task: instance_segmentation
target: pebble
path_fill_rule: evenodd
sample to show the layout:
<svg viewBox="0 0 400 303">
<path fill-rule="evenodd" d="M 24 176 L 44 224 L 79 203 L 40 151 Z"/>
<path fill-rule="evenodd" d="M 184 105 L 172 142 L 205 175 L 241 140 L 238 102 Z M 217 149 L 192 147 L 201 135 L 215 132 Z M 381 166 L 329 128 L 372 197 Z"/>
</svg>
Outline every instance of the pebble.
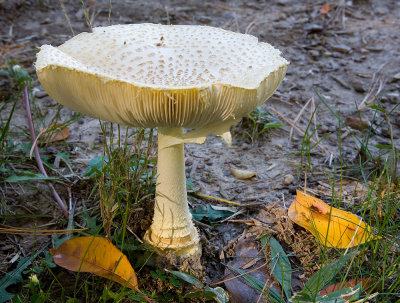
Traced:
<svg viewBox="0 0 400 303">
<path fill-rule="evenodd" d="M 397 104 L 399 102 L 400 98 L 400 97 L 399 93 L 395 92 L 390 92 L 392 93 L 387 93 L 386 96 L 390 103 L 393 104 Z"/>
<path fill-rule="evenodd" d="M 316 58 L 320 57 L 320 52 L 317 50 L 310 50 L 309 53 L 311 56 L 311 57 Z"/>
<path fill-rule="evenodd" d="M 186 167 L 187 166 L 191 166 L 193 163 L 194 162 L 192 158 L 187 158 L 185 162 Z"/>
<path fill-rule="evenodd" d="M 383 47 L 379 46 L 372 47 L 372 46 L 370 47 L 366 47 L 366 49 L 372 52 L 381 52 L 385 49 Z"/>
<path fill-rule="evenodd" d="M 211 166 L 213 163 L 213 159 L 209 158 L 207 159 L 204 160 L 204 161 L 206 165 Z"/>
<path fill-rule="evenodd" d="M 333 126 L 329 126 L 328 129 L 329 132 L 332 133 L 336 132 L 337 128 L 336 126 L 332 125 Z"/>
<path fill-rule="evenodd" d="M 356 92 L 363 93 L 367 91 L 363 82 L 360 80 L 356 78 L 352 78 L 351 83 L 351 84 Z"/>
<path fill-rule="evenodd" d="M 294 176 L 290 174 L 286 175 L 284 177 L 284 184 L 287 185 L 287 186 L 292 184 L 294 180 Z"/>
<path fill-rule="evenodd" d="M 392 78 L 391 82 L 396 82 L 400 80 L 400 73 L 396 73 Z"/>
<path fill-rule="evenodd" d="M 306 31 L 310 33 L 314 33 L 321 32 L 323 29 L 324 28 L 320 25 L 312 23 L 308 23 L 310 24 L 307 24 L 302 28 Z"/>
<path fill-rule="evenodd" d="M 41 99 L 39 98 L 43 98 L 49 95 L 47 93 L 46 91 L 38 90 L 39 91 L 35 91 L 35 97 Z"/>
<path fill-rule="evenodd" d="M 352 52 L 352 48 L 346 45 L 342 44 L 338 44 L 336 45 L 332 45 L 332 50 L 345 54 L 351 53 Z"/>
<path fill-rule="evenodd" d="M 200 16 L 198 19 L 199 22 L 204 24 L 208 24 L 212 22 L 212 18 L 211 18 L 207 16 Z"/>
<path fill-rule="evenodd" d="M 83 123 L 84 125 L 84 120 L 85 119 L 81 118 L 78 120 L 78 124 L 82 125 Z"/>
<path fill-rule="evenodd" d="M 296 194 L 296 190 L 297 190 L 296 186 L 292 185 L 290 185 L 289 188 L 289 193 L 293 195 Z"/>
<path fill-rule="evenodd" d="M 41 22 L 42 26 L 44 24 L 50 24 L 51 23 L 51 19 L 50 18 L 46 18 Z"/>
<path fill-rule="evenodd" d="M 265 183 L 263 184 L 258 184 L 255 188 L 259 190 L 265 190 L 269 188 L 269 185 Z"/>
<path fill-rule="evenodd" d="M 324 69 L 324 70 L 331 71 L 335 71 L 339 69 L 340 68 L 339 64 L 337 64 L 334 60 L 330 60 L 325 64 Z"/>
</svg>

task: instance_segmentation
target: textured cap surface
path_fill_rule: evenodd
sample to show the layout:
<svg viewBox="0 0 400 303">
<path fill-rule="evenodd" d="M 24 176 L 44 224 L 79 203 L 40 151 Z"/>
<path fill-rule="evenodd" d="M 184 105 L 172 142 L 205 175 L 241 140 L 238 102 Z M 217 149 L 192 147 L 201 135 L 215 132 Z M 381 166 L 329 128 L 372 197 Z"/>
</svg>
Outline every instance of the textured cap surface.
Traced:
<svg viewBox="0 0 400 303">
<path fill-rule="evenodd" d="M 198 128 L 240 118 L 265 101 L 277 89 L 285 74 L 288 62 L 280 56 L 280 52 L 268 44 L 258 42 L 256 37 L 205 26 L 134 24 L 95 28 L 93 33 L 82 33 L 58 47 L 43 45 L 37 57 L 36 68 L 40 82 L 49 95 L 58 102 L 72 109 L 97 118 L 132 126 L 155 127 L 185 127 Z"/>
</svg>

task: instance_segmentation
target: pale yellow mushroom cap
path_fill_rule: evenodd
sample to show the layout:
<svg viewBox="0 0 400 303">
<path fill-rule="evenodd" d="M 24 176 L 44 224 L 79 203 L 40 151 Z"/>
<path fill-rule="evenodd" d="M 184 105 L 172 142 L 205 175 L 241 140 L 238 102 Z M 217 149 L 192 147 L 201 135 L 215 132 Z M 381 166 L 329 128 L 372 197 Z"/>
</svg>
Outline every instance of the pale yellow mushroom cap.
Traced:
<svg viewBox="0 0 400 303">
<path fill-rule="evenodd" d="M 277 88 L 284 77 L 288 63 L 280 54 L 279 50 L 266 43 L 258 42 L 257 37 L 205 26 L 134 24 L 94 28 L 93 33 L 82 33 L 58 47 L 43 45 L 37 56 L 36 67 L 39 80 L 43 87 L 54 100 L 76 111 L 101 119 L 126 125 L 148 127 L 178 127 L 199 128 L 239 119 L 269 98 Z"/>
</svg>

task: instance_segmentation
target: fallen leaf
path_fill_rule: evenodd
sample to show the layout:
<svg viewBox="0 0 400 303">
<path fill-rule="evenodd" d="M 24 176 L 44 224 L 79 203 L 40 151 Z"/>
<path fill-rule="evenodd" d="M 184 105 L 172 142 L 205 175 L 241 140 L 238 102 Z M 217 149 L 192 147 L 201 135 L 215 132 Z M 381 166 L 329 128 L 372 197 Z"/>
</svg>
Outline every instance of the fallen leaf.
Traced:
<svg viewBox="0 0 400 303">
<path fill-rule="evenodd" d="M 372 285 L 372 280 L 367 278 L 363 278 L 359 279 L 351 279 L 343 283 L 341 282 L 330 285 L 326 287 L 319 292 L 319 296 L 324 296 L 328 294 L 332 293 L 341 289 L 348 288 L 352 288 L 359 284 L 360 283 L 362 283 L 362 290 L 364 290 L 368 288 L 368 287 Z"/>
<path fill-rule="evenodd" d="M 330 9 L 330 5 L 328 4 L 326 4 L 322 6 L 320 10 L 321 15 L 322 14 L 326 14 L 329 13 Z"/>
<path fill-rule="evenodd" d="M 292 221 L 310 231 L 320 242 L 328 247 L 345 248 L 352 247 L 380 237 L 373 236 L 371 228 L 355 215 L 351 213 L 329 206 L 321 200 L 297 191 L 297 196 L 289 208 L 288 215 Z"/>
<path fill-rule="evenodd" d="M 62 141 L 68 138 L 70 134 L 69 128 L 64 125 L 64 124 L 57 122 L 49 125 L 49 127 L 45 128 L 40 128 L 40 132 L 42 133 L 46 133 L 45 136 L 44 134 L 45 138 L 42 143 L 49 143 L 58 141 Z"/>
<path fill-rule="evenodd" d="M 346 122 L 345 120 L 346 125 L 353 129 L 355 129 L 361 131 L 368 129 L 371 126 L 357 115 L 353 115 L 346 118 Z"/>
<path fill-rule="evenodd" d="M 254 171 L 239 169 L 232 167 L 230 167 L 230 171 L 231 173 L 235 178 L 243 180 L 252 178 L 254 176 L 258 173 L 259 173 L 258 171 Z"/>
<path fill-rule="evenodd" d="M 207 218 L 211 223 L 214 222 L 219 219 L 226 218 L 231 216 L 235 213 L 237 209 L 232 207 L 224 207 L 212 206 L 208 204 L 205 208 L 201 206 L 191 210 L 192 215 L 195 220 L 200 221 L 204 219 L 202 218 Z"/>
<path fill-rule="evenodd" d="M 49 249 L 55 263 L 64 268 L 77 272 L 89 272 L 105 278 L 110 279 L 124 286 L 138 291 L 138 287 L 136 274 L 126 256 L 106 238 L 89 236 L 87 237 L 80 237 L 69 240 L 63 243 L 57 248 Z"/>
<path fill-rule="evenodd" d="M 272 276 L 266 265 L 266 259 L 262 252 L 259 251 L 259 247 L 257 241 L 254 237 L 244 238 L 243 236 L 237 243 L 234 250 L 234 257 L 229 261 L 225 270 L 224 283 L 226 288 L 230 295 L 232 303 L 249 302 L 257 302 L 261 292 L 264 293 L 266 297 L 269 289 L 271 289 L 278 294 L 281 294 L 280 286 L 275 281 Z M 269 302 L 266 298 L 262 298 L 259 302 Z M 268 283 L 267 289 L 263 289 L 266 282 Z M 248 275 L 240 275 L 244 272 L 248 272 Z"/>
</svg>

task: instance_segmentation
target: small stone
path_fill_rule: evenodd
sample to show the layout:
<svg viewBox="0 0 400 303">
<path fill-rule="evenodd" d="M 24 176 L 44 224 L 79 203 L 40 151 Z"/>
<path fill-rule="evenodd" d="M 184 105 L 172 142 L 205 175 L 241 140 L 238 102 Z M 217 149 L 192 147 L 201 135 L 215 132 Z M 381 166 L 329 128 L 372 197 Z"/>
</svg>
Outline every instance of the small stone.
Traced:
<svg viewBox="0 0 400 303">
<path fill-rule="evenodd" d="M 45 24 L 50 24 L 52 22 L 50 18 L 46 18 L 40 23 L 44 25 Z"/>
<path fill-rule="evenodd" d="M 204 24 L 208 24 L 212 22 L 212 18 L 211 18 L 207 16 L 200 16 L 198 19 L 199 22 Z"/>
<path fill-rule="evenodd" d="M 364 83 L 360 80 L 356 78 L 352 78 L 351 83 L 353 87 L 356 92 L 362 93 L 366 92 L 366 89 Z"/>
<path fill-rule="evenodd" d="M 323 29 L 324 28 L 320 25 L 312 23 L 308 23 L 310 24 L 307 24 L 302 28 L 306 31 L 310 33 L 314 33 L 321 32 Z"/>
<path fill-rule="evenodd" d="M 84 120 L 85 119 L 81 118 L 78 120 L 78 124 L 82 125 L 83 123 L 84 125 Z"/>
<path fill-rule="evenodd" d="M 186 167 L 187 166 L 191 166 L 193 163 L 194 162 L 192 158 L 187 158 L 185 162 Z"/>
<path fill-rule="evenodd" d="M 332 45 L 332 50 L 334 50 L 334 51 L 342 53 L 347 54 L 352 52 L 352 48 L 346 45 L 342 44 L 338 44 L 336 45 Z"/>
<path fill-rule="evenodd" d="M 290 174 L 286 175 L 284 177 L 284 184 L 287 185 L 287 186 L 292 184 L 294 180 L 294 176 Z"/>
<path fill-rule="evenodd" d="M 366 49 L 372 52 L 381 52 L 385 49 L 383 47 L 379 46 L 373 46 L 369 47 L 366 47 Z"/>
<path fill-rule="evenodd" d="M 213 163 L 213 159 L 209 158 L 207 159 L 204 160 L 204 161 L 206 165 L 211 166 Z"/>
<path fill-rule="evenodd" d="M 400 73 L 397 73 L 392 77 L 391 82 L 396 82 L 400 80 Z"/>
<path fill-rule="evenodd" d="M 289 188 L 289 193 L 293 195 L 297 194 L 296 193 L 296 189 L 297 190 L 296 186 L 292 185 L 290 185 Z"/>
<path fill-rule="evenodd" d="M 329 126 L 328 129 L 329 132 L 332 133 L 336 132 L 337 128 L 338 127 L 331 125 L 333 126 Z"/>
<path fill-rule="evenodd" d="M 317 50 L 310 50 L 309 53 L 311 56 L 311 57 L 316 58 L 320 57 L 320 52 Z"/>
<path fill-rule="evenodd" d="M 39 91 L 35 91 L 35 97 L 41 99 L 39 98 L 43 98 L 49 95 L 47 93 L 46 91 L 38 90 Z"/>
<path fill-rule="evenodd" d="M 261 190 L 265 190 L 269 188 L 269 185 L 264 183 L 262 184 L 258 184 L 256 187 L 256 189 Z"/>
<path fill-rule="evenodd" d="M 400 98 L 400 97 L 399 93 L 395 92 L 390 92 L 392 93 L 387 93 L 386 96 L 388 100 L 391 104 L 397 104 L 399 102 Z"/>
</svg>

